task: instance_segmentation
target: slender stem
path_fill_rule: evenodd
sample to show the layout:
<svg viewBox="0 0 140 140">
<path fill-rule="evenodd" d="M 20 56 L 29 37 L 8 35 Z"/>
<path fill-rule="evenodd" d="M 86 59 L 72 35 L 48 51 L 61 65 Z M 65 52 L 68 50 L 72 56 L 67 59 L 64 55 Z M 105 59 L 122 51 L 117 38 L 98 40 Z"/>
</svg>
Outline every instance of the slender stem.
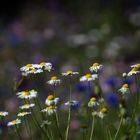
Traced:
<svg viewBox="0 0 140 140">
<path fill-rule="evenodd" d="M 114 137 L 114 140 L 116 140 L 118 134 L 122 124 L 123 118 L 122 116 L 120 121 L 119 126 Z"/>
<path fill-rule="evenodd" d="M 22 138 L 18 130 L 17 125 L 15 125 L 15 133 L 16 131 L 18 138 L 19 136 L 19 140 L 22 140 Z"/>
<path fill-rule="evenodd" d="M 69 129 L 70 125 L 71 115 L 71 105 L 69 105 L 68 119 L 66 133 L 65 140 L 68 140 Z M 71 84 L 71 76 L 69 77 L 70 79 L 69 78 L 70 82 L 70 88 L 69 99 L 69 103 L 71 100 L 71 93 L 72 89 Z"/>
<path fill-rule="evenodd" d="M 59 123 L 57 113 L 55 113 L 55 121 L 56 125 L 59 135 L 60 139 L 63 140 L 63 137 L 60 131 Z"/>
<path fill-rule="evenodd" d="M 90 140 L 92 140 L 94 128 L 94 117 L 93 115 L 92 121 L 92 125 L 90 137 Z"/>
</svg>

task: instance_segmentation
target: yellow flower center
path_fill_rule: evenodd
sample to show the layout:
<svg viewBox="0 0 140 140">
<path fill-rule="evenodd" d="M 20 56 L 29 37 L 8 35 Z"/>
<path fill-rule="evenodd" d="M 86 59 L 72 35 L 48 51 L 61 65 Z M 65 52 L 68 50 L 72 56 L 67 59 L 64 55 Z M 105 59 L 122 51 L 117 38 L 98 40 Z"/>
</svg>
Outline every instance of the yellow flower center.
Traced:
<svg viewBox="0 0 140 140">
<path fill-rule="evenodd" d="M 26 67 L 30 68 L 31 66 L 32 68 L 32 64 L 27 64 Z"/>
<path fill-rule="evenodd" d="M 46 63 L 45 62 L 41 62 L 40 64 L 41 66 L 45 66 Z"/>
<path fill-rule="evenodd" d="M 3 112 L 0 112 L 0 115 L 3 115 Z"/>
<path fill-rule="evenodd" d="M 25 96 L 29 96 L 30 94 L 30 92 L 28 91 L 24 91 L 23 94 Z"/>
<path fill-rule="evenodd" d="M 68 72 L 67 70 L 67 74 L 70 75 L 73 73 L 70 69 Z"/>
<path fill-rule="evenodd" d="M 25 107 L 29 107 L 29 104 L 24 104 L 26 105 L 22 105 Z"/>
<path fill-rule="evenodd" d="M 139 63 L 137 64 L 136 65 L 136 66 L 140 67 L 140 63 Z"/>
<path fill-rule="evenodd" d="M 53 100 L 54 98 L 54 96 L 52 95 L 50 95 L 46 98 L 49 100 Z"/>
<path fill-rule="evenodd" d="M 32 72 L 36 72 L 37 70 L 36 69 L 32 69 Z"/>
<path fill-rule="evenodd" d="M 103 107 L 100 111 L 100 112 L 105 113 L 109 112 L 108 111 L 106 107 Z"/>
<path fill-rule="evenodd" d="M 99 66 L 99 63 L 94 63 L 92 66 L 97 67 L 95 66 Z"/>
<path fill-rule="evenodd" d="M 12 123 L 15 124 L 17 123 L 17 120 L 13 120 Z"/>
<path fill-rule="evenodd" d="M 91 102 L 95 102 L 96 100 L 95 96 L 94 98 L 93 96 L 90 100 Z"/>
<path fill-rule="evenodd" d="M 48 106 L 47 109 L 50 110 L 54 109 L 56 107 L 52 106 Z"/>
<path fill-rule="evenodd" d="M 140 71 L 137 69 L 139 68 L 134 68 L 130 70 L 133 72 Z"/>
<path fill-rule="evenodd" d="M 123 87 L 125 88 L 129 88 L 128 84 L 124 84 Z"/>
<path fill-rule="evenodd" d="M 51 77 L 51 80 L 57 80 L 57 78 L 58 77 L 55 76 Z"/>
<path fill-rule="evenodd" d="M 86 74 L 85 77 L 87 78 L 91 78 L 92 77 L 91 74 Z"/>
</svg>

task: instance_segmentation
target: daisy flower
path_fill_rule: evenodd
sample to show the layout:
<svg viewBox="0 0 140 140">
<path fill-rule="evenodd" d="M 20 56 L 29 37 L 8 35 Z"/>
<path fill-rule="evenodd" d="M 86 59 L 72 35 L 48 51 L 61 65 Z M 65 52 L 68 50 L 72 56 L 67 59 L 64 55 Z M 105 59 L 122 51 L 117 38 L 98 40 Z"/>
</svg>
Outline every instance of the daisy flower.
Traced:
<svg viewBox="0 0 140 140">
<path fill-rule="evenodd" d="M 79 105 L 80 102 L 76 100 L 72 100 L 65 103 L 66 106 L 72 106 L 73 107 Z"/>
<path fill-rule="evenodd" d="M 8 122 L 7 126 L 11 126 L 16 125 L 21 123 L 21 120 L 17 118 L 17 119 L 14 120 L 10 122 Z"/>
<path fill-rule="evenodd" d="M 20 112 L 20 114 L 19 112 L 17 116 L 19 117 L 23 117 L 27 115 L 31 114 L 31 112 Z"/>
<path fill-rule="evenodd" d="M 88 107 L 95 107 L 99 105 L 99 103 L 98 103 L 96 98 L 94 97 L 92 97 L 88 103 Z"/>
<path fill-rule="evenodd" d="M 0 116 L 7 116 L 8 114 L 8 112 L 0 111 Z"/>
<path fill-rule="evenodd" d="M 18 98 L 25 99 L 30 99 L 38 97 L 37 96 L 37 91 L 33 90 L 29 90 L 31 91 L 22 91 L 17 93 L 18 97 Z"/>
<path fill-rule="evenodd" d="M 54 77 L 50 77 L 52 78 L 47 82 L 48 84 L 56 86 L 58 84 L 60 84 L 61 80 L 59 78 L 58 80 L 56 76 L 52 76 Z"/>
<path fill-rule="evenodd" d="M 57 105 L 60 99 L 57 97 L 56 98 L 52 95 L 49 95 L 46 100 L 45 103 L 47 106 L 53 105 Z"/>
<path fill-rule="evenodd" d="M 105 117 L 108 111 L 109 110 L 105 107 L 102 108 L 98 111 L 93 112 L 92 114 L 93 116 L 97 116 L 102 119 Z"/>
<path fill-rule="evenodd" d="M 62 73 L 62 76 L 70 76 L 75 75 L 80 73 L 78 72 L 74 72 L 71 70 L 66 71 L 68 72 Z"/>
<path fill-rule="evenodd" d="M 128 84 L 124 84 L 118 91 L 119 91 L 124 94 L 127 93 L 129 93 L 129 88 Z"/>
<path fill-rule="evenodd" d="M 41 62 L 39 65 L 39 66 L 41 69 L 48 70 L 50 72 L 52 68 L 52 64 L 48 62 L 49 63 L 45 62 Z"/>
<path fill-rule="evenodd" d="M 89 69 L 92 73 L 93 71 L 97 73 L 102 67 L 102 65 L 98 63 L 93 63 L 93 64 Z"/>
<path fill-rule="evenodd" d="M 42 73 L 44 71 L 42 69 L 38 69 L 32 68 L 32 69 L 24 73 L 28 74 L 26 75 L 31 74 L 35 74 Z"/>
<path fill-rule="evenodd" d="M 35 106 L 35 104 L 25 104 L 19 107 L 21 109 L 27 109 L 31 108 Z"/>
<path fill-rule="evenodd" d="M 46 108 L 41 111 L 41 112 L 45 112 L 46 113 L 49 115 L 51 115 L 55 113 L 57 108 L 56 106 L 47 106 Z"/>
<path fill-rule="evenodd" d="M 131 68 L 140 68 L 140 63 L 138 63 L 133 65 L 132 64 Z"/>
<path fill-rule="evenodd" d="M 135 67 L 136 68 L 132 68 L 131 71 L 126 75 L 128 76 L 135 75 L 140 73 L 139 69 Z"/>
<path fill-rule="evenodd" d="M 83 76 L 80 78 L 81 83 L 82 82 L 87 81 L 93 81 L 97 79 L 98 77 L 98 75 L 96 74 L 87 74 Z"/>
</svg>

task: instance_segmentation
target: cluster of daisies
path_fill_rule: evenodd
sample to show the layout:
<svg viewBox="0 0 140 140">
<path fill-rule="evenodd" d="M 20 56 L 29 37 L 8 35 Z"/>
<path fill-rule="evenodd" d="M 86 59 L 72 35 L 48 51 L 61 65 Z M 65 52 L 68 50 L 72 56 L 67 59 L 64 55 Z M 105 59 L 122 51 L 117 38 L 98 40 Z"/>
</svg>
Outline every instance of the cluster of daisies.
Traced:
<svg viewBox="0 0 140 140">
<path fill-rule="evenodd" d="M 39 64 L 28 64 L 20 68 L 20 72 L 21 71 L 23 76 L 28 76 L 30 74 L 36 74 L 41 73 L 47 70 L 48 71 L 50 72 L 52 68 L 52 64 L 50 62 L 46 63 L 48 62 L 42 62 Z"/>
<path fill-rule="evenodd" d="M 17 95 L 18 98 L 23 99 L 23 101 L 26 101 L 26 103 L 19 107 L 20 111 L 17 115 L 17 119 L 8 122 L 7 126 L 11 126 L 16 125 L 21 123 L 21 118 L 26 116 L 27 115 L 32 115 L 32 109 L 35 105 L 35 103 L 30 102 L 38 96 L 36 95 L 38 95 L 36 90 L 32 89 L 33 90 L 22 91 L 18 92 Z M 89 108 L 92 108 L 92 115 L 100 118 L 104 118 L 106 115 L 108 111 L 108 110 L 104 101 L 103 96 L 99 97 L 93 97 L 89 100 L 88 105 Z M 39 64 L 27 64 L 27 65 L 20 68 L 20 72 L 21 71 L 23 76 L 27 76 L 30 74 L 34 74 L 41 73 L 47 70 L 48 71 L 50 72 L 52 69 L 52 64 L 50 63 L 42 62 Z M 46 107 L 39 111 L 45 113 L 50 116 L 51 115 L 55 113 L 56 113 L 60 99 L 59 97 L 55 97 L 55 95 L 54 94 L 50 94 L 45 101 L 45 103 Z M 91 73 L 88 73 L 83 76 L 78 80 L 81 82 L 91 82 L 97 80 L 99 76 L 99 72 L 103 67 L 104 66 L 98 63 L 95 63 L 89 68 L 90 72 Z M 130 72 L 127 73 L 129 74 L 123 73 L 123 77 L 139 74 L 140 72 L 140 64 L 134 64 L 136 65 L 132 65 L 131 68 Z M 50 80 L 46 82 L 48 83 L 47 84 L 54 86 L 60 85 L 61 81 L 57 76 L 52 76 Z M 130 92 L 128 84 L 124 84 L 118 91 L 119 92 L 123 93 L 121 94 L 123 95 Z M 75 72 L 71 70 L 66 71 L 68 72 L 62 73 L 62 76 L 66 76 L 70 78 L 74 76 L 79 74 L 79 72 Z M 69 101 L 65 103 L 66 106 L 70 106 L 71 107 L 79 105 L 79 101 L 75 100 L 71 100 L 71 97 Z M 8 115 L 8 112 L 1 111 L 0 114 L 1 117 L 4 117 Z"/>
</svg>

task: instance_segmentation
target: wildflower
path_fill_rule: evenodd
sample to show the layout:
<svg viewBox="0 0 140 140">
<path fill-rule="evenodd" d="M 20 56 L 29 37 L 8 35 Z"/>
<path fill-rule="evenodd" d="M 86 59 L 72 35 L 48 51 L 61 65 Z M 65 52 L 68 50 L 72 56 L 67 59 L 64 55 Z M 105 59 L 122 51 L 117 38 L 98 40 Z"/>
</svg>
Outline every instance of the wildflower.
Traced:
<svg viewBox="0 0 140 140">
<path fill-rule="evenodd" d="M 39 67 L 45 70 L 48 70 L 50 72 L 52 68 L 52 64 L 48 62 L 49 63 L 45 62 L 41 62 L 39 65 Z"/>
<path fill-rule="evenodd" d="M 21 109 L 27 109 L 31 108 L 35 106 L 35 104 L 25 104 L 19 107 Z"/>
<path fill-rule="evenodd" d="M 102 119 L 105 117 L 108 111 L 109 110 L 105 107 L 102 108 L 98 111 L 93 112 L 92 114 L 93 116 L 97 116 Z"/>
<path fill-rule="evenodd" d="M 75 100 L 72 100 L 67 102 L 64 104 L 67 106 L 69 106 L 73 107 L 79 105 L 80 102 Z"/>
<path fill-rule="evenodd" d="M 70 70 L 69 69 L 66 73 L 62 73 L 62 76 L 70 76 L 75 75 L 80 73 L 78 72 L 74 72 Z"/>
<path fill-rule="evenodd" d="M 7 126 L 11 126 L 16 125 L 21 123 L 21 120 L 17 118 L 17 119 L 14 120 L 10 122 L 8 122 Z"/>
<path fill-rule="evenodd" d="M 31 112 L 20 112 L 20 114 L 19 112 L 17 116 L 20 117 L 21 117 L 31 114 Z"/>
<path fill-rule="evenodd" d="M 59 101 L 59 98 L 57 96 L 56 99 L 53 95 L 49 95 L 46 100 L 45 103 L 47 106 L 53 105 L 57 105 Z"/>
<path fill-rule="evenodd" d="M 128 84 L 123 84 L 123 85 L 119 90 L 120 92 L 124 94 L 129 92 L 129 88 Z"/>
<path fill-rule="evenodd" d="M 27 74 L 33 74 L 42 73 L 44 71 L 41 69 L 36 69 L 35 68 L 31 69 L 31 70 L 26 72 L 25 74 L 29 75 Z"/>
<path fill-rule="evenodd" d="M 118 107 L 119 103 L 119 100 L 117 95 L 111 92 L 111 93 L 106 94 L 106 100 L 110 107 Z"/>
<path fill-rule="evenodd" d="M 7 116 L 8 114 L 8 112 L 0 111 L 0 116 Z"/>
<path fill-rule="evenodd" d="M 97 73 L 99 69 L 100 70 L 102 67 L 102 65 L 98 63 L 93 63 L 93 65 L 89 68 L 92 73 L 93 71 Z"/>
<path fill-rule="evenodd" d="M 138 63 L 133 65 L 132 64 L 131 68 L 140 68 L 140 63 Z"/>
<path fill-rule="evenodd" d="M 140 126 L 140 117 L 136 118 L 137 125 L 138 123 Z"/>
<path fill-rule="evenodd" d="M 56 76 L 52 76 L 54 77 L 50 77 L 52 78 L 47 82 L 48 84 L 56 86 L 57 84 L 61 84 L 59 83 L 61 82 L 59 78 L 58 80 Z"/>
<path fill-rule="evenodd" d="M 96 98 L 94 97 L 92 97 L 88 103 L 88 107 L 95 107 L 99 105 L 99 103 L 98 103 Z"/>
<path fill-rule="evenodd" d="M 58 107 L 54 106 L 50 105 L 52 106 L 47 106 L 46 108 L 41 111 L 42 112 L 44 112 L 48 114 L 49 115 L 51 115 L 55 113 L 57 108 Z"/>
<path fill-rule="evenodd" d="M 30 99 L 38 97 L 37 96 L 37 91 L 33 90 L 28 90 L 30 91 L 22 91 L 17 93 L 18 97 L 18 98 L 25 99 Z"/>
<path fill-rule="evenodd" d="M 139 69 L 135 67 L 136 68 L 132 68 L 131 71 L 126 75 L 128 76 L 135 75 L 140 73 Z"/>
<path fill-rule="evenodd" d="M 27 65 L 20 68 L 20 71 L 25 72 L 26 72 L 34 68 L 35 68 L 36 64 L 35 65 L 33 64 L 27 64 Z"/>
<path fill-rule="evenodd" d="M 86 81 L 93 81 L 97 79 L 98 77 L 98 75 L 96 74 L 87 74 L 83 76 L 80 78 L 80 80 L 81 82 Z"/>
<path fill-rule="evenodd" d="M 127 77 L 127 73 L 123 73 L 122 76 L 123 77 Z"/>
</svg>

